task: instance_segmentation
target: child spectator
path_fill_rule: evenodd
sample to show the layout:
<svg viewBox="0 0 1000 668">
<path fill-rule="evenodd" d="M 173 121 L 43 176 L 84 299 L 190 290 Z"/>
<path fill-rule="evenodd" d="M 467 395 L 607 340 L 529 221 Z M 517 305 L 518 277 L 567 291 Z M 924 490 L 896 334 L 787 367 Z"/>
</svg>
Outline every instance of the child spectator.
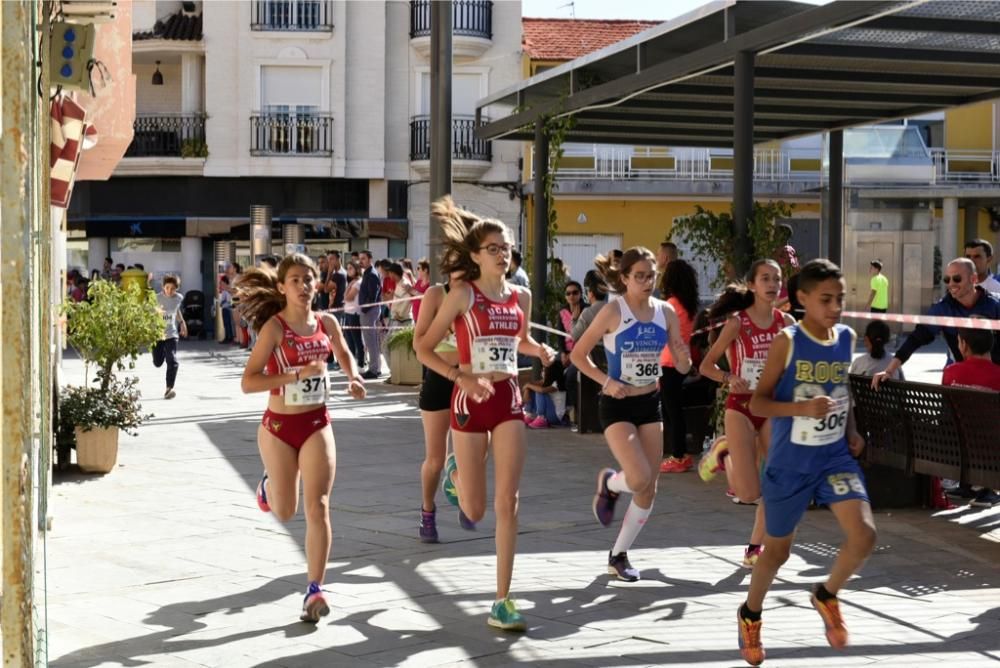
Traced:
<svg viewBox="0 0 1000 668">
<path fill-rule="evenodd" d="M 866 376 L 873 376 L 877 373 L 885 371 L 892 359 L 886 352 L 885 347 L 891 336 L 890 328 L 883 320 L 872 320 L 868 325 L 864 334 L 864 345 L 868 352 L 855 359 L 850 368 L 849 373 Z M 894 380 L 905 380 L 900 368 L 889 377 Z"/>
<path fill-rule="evenodd" d="M 534 381 L 526 383 L 522 389 L 522 398 L 525 408 L 524 421 L 530 429 L 543 429 L 552 426 L 562 426 L 564 422 L 563 415 L 565 411 L 565 395 L 564 368 L 561 362 L 557 357 L 550 366 L 544 368 L 542 380 L 538 382 Z M 557 406 L 556 398 L 561 398 L 561 406 Z M 562 391 L 562 396 L 557 395 Z"/>
</svg>

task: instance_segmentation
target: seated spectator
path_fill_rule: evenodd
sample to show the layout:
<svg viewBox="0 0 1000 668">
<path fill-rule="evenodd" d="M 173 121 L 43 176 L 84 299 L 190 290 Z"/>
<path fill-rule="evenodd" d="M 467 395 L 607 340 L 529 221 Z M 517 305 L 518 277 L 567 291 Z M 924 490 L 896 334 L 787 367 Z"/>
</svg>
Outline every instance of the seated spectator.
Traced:
<svg viewBox="0 0 1000 668">
<path fill-rule="evenodd" d="M 991 356 L 994 340 L 993 334 L 990 330 L 970 329 L 958 329 L 957 337 L 958 345 L 963 360 L 945 367 L 941 383 L 946 386 L 956 386 L 996 392 L 1000 392 L 1000 365 L 993 362 Z M 969 505 L 975 507 L 988 508 L 1000 505 L 1000 495 L 993 489 L 983 488 L 976 493 Z"/>
<path fill-rule="evenodd" d="M 867 326 L 864 335 L 864 344 L 867 352 L 854 360 L 848 373 L 871 377 L 880 372 L 885 371 L 892 359 L 886 352 L 886 346 L 892 334 L 886 322 L 879 320 L 872 320 Z M 905 380 L 901 368 L 894 371 L 890 378 L 894 380 Z"/>
<path fill-rule="evenodd" d="M 556 358 L 550 366 L 543 368 L 543 375 L 541 381 L 532 381 L 525 384 L 522 388 L 522 398 L 525 409 L 524 421 L 530 429 L 543 429 L 552 426 L 564 426 L 565 400 L 564 370 L 560 360 Z"/>
</svg>

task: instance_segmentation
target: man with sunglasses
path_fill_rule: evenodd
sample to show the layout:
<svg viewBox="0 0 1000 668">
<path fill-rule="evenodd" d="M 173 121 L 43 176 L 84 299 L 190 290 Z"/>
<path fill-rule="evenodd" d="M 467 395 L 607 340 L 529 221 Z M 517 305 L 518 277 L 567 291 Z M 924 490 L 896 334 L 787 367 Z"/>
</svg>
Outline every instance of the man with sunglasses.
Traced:
<svg viewBox="0 0 1000 668">
<path fill-rule="evenodd" d="M 947 266 L 943 278 L 947 291 L 943 298 L 931 306 L 927 313 L 931 316 L 978 317 L 1000 321 L 1000 296 L 988 292 L 977 284 L 978 276 L 973 261 L 965 257 L 952 260 Z M 929 325 L 918 325 L 899 348 L 886 370 L 873 376 L 872 385 L 876 389 L 887 378 L 891 377 L 909 358 L 917 349 L 933 342 L 940 329 L 948 346 L 950 360 L 963 361 L 958 342 L 958 330 L 953 327 L 941 327 Z M 1000 337 L 996 337 L 991 353 L 994 363 L 1000 363 Z"/>
</svg>

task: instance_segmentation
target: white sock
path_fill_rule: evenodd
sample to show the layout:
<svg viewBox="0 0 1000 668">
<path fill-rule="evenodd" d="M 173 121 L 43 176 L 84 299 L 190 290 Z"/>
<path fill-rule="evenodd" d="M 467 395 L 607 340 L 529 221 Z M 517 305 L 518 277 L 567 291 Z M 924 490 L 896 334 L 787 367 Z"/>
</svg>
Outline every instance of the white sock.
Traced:
<svg viewBox="0 0 1000 668">
<path fill-rule="evenodd" d="M 652 505 L 646 509 L 640 508 L 633 499 L 630 504 L 623 518 L 621 528 L 615 544 L 612 550 L 612 555 L 616 555 L 628 551 L 644 525 L 652 510 Z"/>
<path fill-rule="evenodd" d="M 610 491 L 619 494 L 624 492 L 625 493 L 633 494 L 634 493 L 628 486 L 625 477 L 624 471 L 618 471 L 608 479 L 607 486 Z"/>
</svg>

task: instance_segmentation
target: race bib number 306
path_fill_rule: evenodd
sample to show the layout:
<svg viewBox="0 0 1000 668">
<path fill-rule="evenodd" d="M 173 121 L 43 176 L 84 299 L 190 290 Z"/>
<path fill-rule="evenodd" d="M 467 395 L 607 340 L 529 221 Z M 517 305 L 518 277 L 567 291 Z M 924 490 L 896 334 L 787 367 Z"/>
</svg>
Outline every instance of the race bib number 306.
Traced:
<svg viewBox="0 0 1000 668">
<path fill-rule="evenodd" d="M 661 372 L 659 361 L 659 351 L 653 350 L 646 351 L 626 351 L 621 353 L 621 382 L 638 387 L 647 386 L 657 382 Z"/>
<path fill-rule="evenodd" d="M 285 404 L 291 406 L 300 406 L 321 405 L 326 403 L 329 397 L 329 391 L 326 373 L 317 376 L 302 378 L 296 382 L 285 386 Z"/>
<path fill-rule="evenodd" d="M 512 375 L 518 374 L 516 353 L 518 338 L 513 336 L 495 335 L 476 337 L 472 343 L 472 365 L 474 373 L 490 373 L 494 372 Z"/>
<path fill-rule="evenodd" d="M 806 417 L 796 416 L 793 421 L 791 435 L 791 441 L 799 445 L 810 446 L 822 446 L 834 443 L 843 438 L 846 431 L 849 407 L 849 398 L 845 396 L 834 399 L 834 408 L 824 417 L 819 419 Z"/>
</svg>

